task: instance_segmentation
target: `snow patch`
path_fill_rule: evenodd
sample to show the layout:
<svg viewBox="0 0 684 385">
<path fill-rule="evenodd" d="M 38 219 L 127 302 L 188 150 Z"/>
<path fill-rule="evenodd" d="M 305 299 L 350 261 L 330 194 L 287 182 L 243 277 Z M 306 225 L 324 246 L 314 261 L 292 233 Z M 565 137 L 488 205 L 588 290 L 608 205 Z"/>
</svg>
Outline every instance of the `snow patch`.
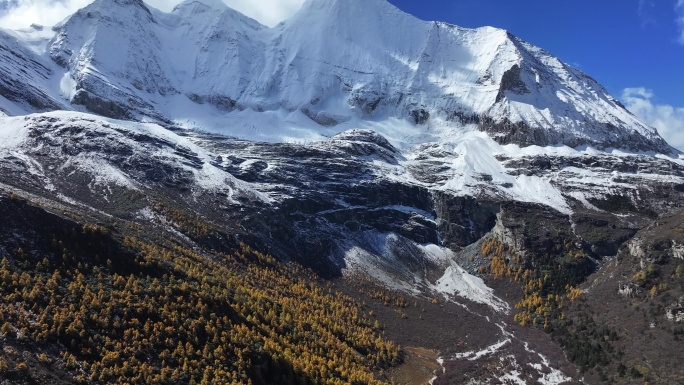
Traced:
<svg viewBox="0 0 684 385">
<path fill-rule="evenodd" d="M 28 130 L 25 126 L 25 120 L 22 118 L 4 118 L 0 118 L 0 148 L 5 150 L 20 147 L 28 138 Z"/>
<path fill-rule="evenodd" d="M 365 273 L 378 282 L 390 289 L 410 293 L 416 295 L 420 292 L 414 282 L 408 282 L 389 275 L 387 269 L 380 267 L 389 262 L 383 259 L 388 255 L 379 256 L 379 255 L 368 251 L 358 246 L 354 246 L 345 253 L 344 260 L 347 265 L 346 269 L 344 270 L 345 274 L 361 273 Z"/>
<path fill-rule="evenodd" d="M 523 373 L 518 370 L 513 370 L 498 378 L 500 381 L 505 384 L 511 384 L 509 383 L 520 385 L 527 385 L 527 383 L 523 377 L 522 378 L 522 374 Z"/>
<path fill-rule="evenodd" d="M 483 357 L 491 355 L 501 350 L 505 346 L 511 342 L 511 338 L 507 338 L 485 348 L 479 351 L 470 351 L 462 353 L 457 353 L 452 356 L 452 359 L 466 359 L 470 361 L 475 361 Z"/>
<path fill-rule="evenodd" d="M 544 364 L 530 364 L 530 366 L 537 370 L 542 376 L 538 381 L 541 385 L 558 385 L 569 382 L 573 379 L 565 375 L 559 370 L 551 367 L 544 357 L 540 355 L 544 360 Z M 545 372 L 545 368 L 550 372 Z"/>
<path fill-rule="evenodd" d="M 474 302 L 485 304 L 489 306 L 498 312 L 507 312 L 511 309 L 508 304 L 494 295 L 492 289 L 486 285 L 482 279 L 470 274 L 457 264 L 453 263 L 445 271 L 443 276 L 438 279 L 432 290 L 449 295 L 458 295 Z"/>
<path fill-rule="evenodd" d="M 82 155 L 80 154 L 68 159 L 61 167 L 61 169 L 72 167 L 94 177 L 94 184 L 106 186 L 112 184 L 131 189 L 138 189 L 127 175 L 117 168 L 108 163 L 96 155 L 92 154 Z"/>
<path fill-rule="evenodd" d="M 444 359 L 441 357 L 440 356 L 437 360 L 441 368 L 441 370 L 443 374 L 446 373 L 446 369 L 444 366 Z M 437 380 L 438 376 L 435 375 L 429 382 L 429 385 L 433 385 L 434 381 Z"/>
<path fill-rule="evenodd" d="M 74 97 L 76 90 L 77 83 L 72 77 L 71 73 L 66 72 L 61 79 L 59 85 L 61 94 L 65 99 L 70 100 Z"/>
<path fill-rule="evenodd" d="M 542 377 L 537 381 L 543 385 L 558 385 L 572 380 L 572 378 L 564 375 L 561 371 L 557 369 L 552 367 L 551 364 L 545 356 L 530 349 L 529 344 L 525 341 L 524 346 L 526 351 L 537 354 L 542 361 L 541 363 L 527 364 L 537 370 Z"/>
</svg>

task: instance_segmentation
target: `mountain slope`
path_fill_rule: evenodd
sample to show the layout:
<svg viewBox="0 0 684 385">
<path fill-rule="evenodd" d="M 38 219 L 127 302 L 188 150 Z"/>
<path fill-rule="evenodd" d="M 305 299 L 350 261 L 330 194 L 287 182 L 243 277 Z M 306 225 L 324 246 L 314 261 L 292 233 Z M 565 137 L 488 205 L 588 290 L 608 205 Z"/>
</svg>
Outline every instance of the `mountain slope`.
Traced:
<svg viewBox="0 0 684 385">
<path fill-rule="evenodd" d="M 324 285 L 358 299 L 377 322 L 372 328 L 406 348 L 384 363 L 404 361 L 401 367 L 371 373 L 382 381 L 428 357 L 429 365 L 417 368 L 421 378 L 434 370 L 437 356 L 444 368 L 434 383 L 565 383 L 574 379 L 636 383 L 640 378 L 605 377 L 604 369 L 619 371 L 619 352 L 597 353 L 597 347 L 639 349 L 619 328 L 624 319 L 602 330 L 583 315 L 584 304 L 607 299 L 585 286 L 604 271 L 624 272 L 632 266 L 606 270 L 635 235 L 684 205 L 684 158 L 626 110 L 595 81 L 546 52 L 496 28 L 467 29 L 443 23 L 421 21 L 382 0 L 310 0 L 290 19 L 270 29 L 214 0 L 187 0 L 167 14 L 136 0 L 98 0 L 51 29 L 0 32 L 0 189 L 9 199 L 0 198 L 0 210 L 16 207 L 18 197 L 26 198 L 56 222 L 91 231 L 93 223 L 120 232 L 112 242 L 141 251 L 142 245 L 125 241 L 130 235 L 174 252 L 181 263 L 193 261 L 192 277 L 209 276 L 223 255 L 246 254 L 245 246 L 275 256 L 279 268 L 302 266 L 316 273 L 297 273 L 303 285 Z M 11 237 L 0 239 L 0 257 L 7 255 L 13 272 L 37 275 L 23 252 L 47 240 L 17 219 L 1 225 Z M 251 347 L 259 353 L 245 371 L 278 372 L 290 382 L 336 378 L 318 372 L 336 362 L 299 367 L 299 374 L 274 366 L 263 339 Z M 273 297 L 273 281 L 257 283 L 273 309 L 261 309 L 243 324 L 254 325 L 266 319 L 288 320 L 282 310 L 292 298 Z M 108 375 L 110 358 L 89 356 L 64 344 L 85 368 L 67 375 Z M 652 349 L 628 362 L 636 369 L 661 353 Z M 23 207 L 15 217 L 43 212 Z M 245 272 L 231 265 L 223 278 Z M 20 312 L 13 312 L 10 325 L 23 322 Z M 673 379 L 681 374 L 678 368 L 663 368 Z M 99 252 L 81 258 L 96 265 Z M 285 325 L 267 332 L 290 335 Z M 371 362 L 366 360 L 364 376 L 369 383 Z M 178 269 L 158 268 L 175 277 Z M 199 380 L 199 366 L 193 366 L 193 378 Z M 14 285 L 14 295 L 29 290 Z M 161 371 L 164 360 L 151 360 Z M 98 325 L 92 337 L 104 334 Z M 336 379 L 351 377 L 341 371 Z"/>
<path fill-rule="evenodd" d="M 339 293 L 326 291 L 301 269 L 283 264 L 242 244 L 234 243 L 223 253 L 196 244 L 183 246 L 170 234 L 157 233 L 149 228 L 136 230 L 124 222 L 109 228 L 91 223 L 82 224 L 60 217 L 17 198 L 0 197 L 3 234 L 13 234 L 0 240 L 1 324 L 0 382 L 18 384 L 131 382 L 136 383 L 294 384 L 305 383 L 353 383 L 382 384 L 371 370 L 396 364 L 398 352 L 395 346 L 382 338 L 355 301 Z M 231 238 L 212 229 L 207 232 Z M 145 241 L 149 237 L 155 238 L 154 245 Z M 64 375 L 68 370 L 74 378 Z"/>
<path fill-rule="evenodd" d="M 447 144 L 422 146 L 407 157 L 378 133 L 364 130 L 347 131 L 322 142 L 305 144 L 253 143 L 216 135 L 185 132 L 175 133 L 156 125 L 114 120 L 76 112 L 55 112 L 0 119 L 0 189 L 29 198 L 68 218 L 84 216 L 113 226 L 121 222 L 146 234 L 159 232 L 172 242 L 223 251 L 232 244 L 223 237 L 207 232 L 207 228 L 231 229 L 237 237 L 284 260 L 297 262 L 328 278 L 342 279 L 340 288 L 359 281 L 362 289 L 350 293 L 372 304 L 380 298 L 375 311 L 391 337 L 440 349 L 448 368 L 440 382 L 454 377 L 488 379 L 513 377 L 520 363 L 533 362 L 540 367 L 519 377 L 531 381 L 551 373 L 561 380 L 575 375 L 551 341 L 511 325 L 517 289 L 477 272 L 487 262 L 476 253 L 484 237 L 493 236 L 529 256 L 529 268 L 562 264 L 579 282 L 599 266 L 602 257 L 616 253 L 619 246 L 652 220 L 653 215 L 683 205 L 684 163 L 667 157 L 587 150 L 503 147 L 481 132 L 470 132 Z M 14 250 L 35 237 L 29 234 L 5 246 L 4 252 L 14 259 Z M 387 309 L 382 298 L 395 298 L 400 307 Z M 439 342 L 425 334 L 426 324 L 439 335 Z M 518 191 L 513 199 L 500 191 Z M 572 245 L 572 254 L 563 253 L 565 245 Z M 474 170 L 496 170 L 484 176 Z M 402 308 L 413 300 L 418 306 Z"/>
<path fill-rule="evenodd" d="M 55 76 L 54 65 L 44 57 L 38 55 L 27 47 L 21 39 L 7 31 L 0 30 L 0 113 L 7 115 L 21 115 L 28 111 L 47 111 L 65 108 L 65 102 L 51 91 L 50 80 Z"/>
<path fill-rule="evenodd" d="M 358 125 L 359 121 L 397 118 L 418 125 L 465 126 L 472 123 L 502 144 L 612 147 L 666 153 L 673 151 L 655 132 L 628 112 L 595 81 L 545 52 L 497 28 L 466 29 L 442 23 L 422 21 L 404 13 L 384 0 L 308 0 L 294 17 L 273 28 L 267 28 L 218 2 L 186 1 L 167 14 L 151 8 L 137 0 L 97 0 L 61 23 L 44 54 L 66 69 L 52 75 L 61 79 L 64 93 L 74 105 L 82 105 L 90 111 L 112 117 L 132 119 L 154 119 L 161 123 L 208 129 L 246 138 L 257 137 L 270 140 L 321 138 Z M 256 135 L 242 122 L 258 119 L 261 132 Z M 258 112 L 259 118 L 252 118 L 249 111 Z"/>
</svg>

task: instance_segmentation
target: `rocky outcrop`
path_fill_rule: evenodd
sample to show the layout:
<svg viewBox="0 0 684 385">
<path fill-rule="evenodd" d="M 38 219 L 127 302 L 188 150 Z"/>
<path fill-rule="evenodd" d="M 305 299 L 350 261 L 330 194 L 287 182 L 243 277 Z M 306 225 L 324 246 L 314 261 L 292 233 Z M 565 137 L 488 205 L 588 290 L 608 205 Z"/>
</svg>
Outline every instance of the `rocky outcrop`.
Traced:
<svg viewBox="0 0 684 385">
<path fill-rule="evenodd" d="M 441 236 L 445 245 L 456 250 L 476 242 L 493 229 L 497 221 L 497 213 L 500 211 L 499 204 L 495 202 L 479 201 L 472 197 L 465 197 L 453 196 L 447 193 L 441 192 L 435 192 L 433 196 L 435 211 L 437 215 L 437 222 Z"/>
<path fill-rule="evenodd" d="M 633 283 L 629 282 L 620 282 L 618 286 L 618 294 L 622 296 L 630 298 L 635 297 L 637 297 L 642 291 L 639 286 Z"/>
<path fill-rule="evenodd" d="M 514 231 L 517 229 L 515 227 L 509 228 L 504 225 L 502 219 L 501 212 L 497 216 L 496 226 L 492 230 L 492 236 L 504 244 L 511 248 L 515 250 L 524 251 L 525 249 L 525 240 L 518 231 Z"/>
<path fill-rule="evenodd" d="M 684 260 L 684 244 L 681 244 L 674 240 L 672 240 L 672 254 L 673 258 L 680 259 Z"/>
<path fill-rule="evenodd" d="M 130 119 L 132 115 L 129 106 L 112 100 L 99 97 L 84 89 L 77 91 L 71 101 L 73 104 L 84 106 L 87 110 L 100 115 L 117 119 Z"/>
<path fill-rule="evenodd" d="M 666 309 L 666 313 L 665 315 L 668 320 L 675 323 L 684 323 L 684 297 L 680 297 L 677 301 L 672 304 Z"/>
<path fill-rule="evenodd" d="M 40 112 L 66 108 L 55 95 L 51 95 L 47 89 L 47 82 L 54 74 L 51 68 L 32 52 L 24 48 L 10 35 L 0 30 L 0 96 L 16 103 L 17 107 L 22 106 L 27 110 L 33 112 Z"/>
<path fill-rule="evenodd" d="M 499 119 L 485 116 L 479 119 L 479 129 L 490 134 L 492 138 L 501 144 L 517 144 L 523 147 L 533 145 L 546 146 L 552 143 L 549 139 L 547 133 L 542 129 L 538 127 L 532 127 L 524 122 L 512 122 L 507 118 Z"/>
<path fill-rule="evenodd" d="M 519 64 L 514 64 L 509 70 L 505 71 L 500 82 L 499 92 L 496 98 L 496 102 L 502 101 L 505 97 L 507 92 L 511 92 L 520 95 L 530 93 L 530 91 L 527 87 L 526 83 L 522 80 L 521 75 L 521 69 Z"/>
</svg>

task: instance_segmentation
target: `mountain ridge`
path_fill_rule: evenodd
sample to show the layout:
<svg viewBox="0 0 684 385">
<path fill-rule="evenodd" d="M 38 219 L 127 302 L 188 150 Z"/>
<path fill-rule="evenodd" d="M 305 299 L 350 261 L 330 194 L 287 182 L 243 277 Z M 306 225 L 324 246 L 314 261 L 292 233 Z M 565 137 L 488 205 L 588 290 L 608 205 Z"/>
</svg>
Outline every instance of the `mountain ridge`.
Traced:
<svg viewBox="0 0 684 385">
<path fill-rule="evenodd" d="M 187 0 L 166 14 L 137 0 L 98 0 L 51 29 L 0 32 L 0 200 L 22 225 L 47 214 L 67 221 L 77 242 L 111 230 L 115 243 L 130 248 L 132 235 L 150 246 L 192 250 L 192 260 L 222 263 L 217 254 L 256 250 L 259 262 L 271 259 L 308 269 L 300 278 L 352 296 L 372 317 L 361 321 L 406 348 L 372 377 L 390 382 L 399 360 L 410 367 L 416 351 L 433 350 L 417 382 L 450 383 L 501 382 L 563 384 L 570 382 L 631 384 L 679 376 L 682 370 L 669 364 L 642 371 L 649 360 L 663 356 L 657 345 L 680 333 L 675 327 L 682 289 L 677 289 L 682 242 L 646 244 L 635 239 L 658 231 L 662 219 L 684 207 L 684 158 L 587 75 L 499 28 L 471 29 L 413 18 L 383 0 L 309 0 L 298 14 L 271 29 L 215 1 Z M 26 256 L 44 257 L 50 237 L 20 231 L 0 240 L 6 274 L 41 273 Z M 246 368 L 284 374 L 283 383 L 303 383 L 305 379 L 279 372 L 297 361 L 277 354 L 258 357 Z M 628 333 L 653 328 L 658 338 L 642 352 Z M 102 368 L 82 367 L 71 357 L 64 376 L 95 376 Z M 106 265 L 101 257 L 82 254 L 83 267 Z M 0 342 L 22 343 L 7 323 Z M 604 328 L 601 318 L 602 307 L 619 316 Z M 287 314 L 281 313 L 275 334 L 288 333 Z M 681 213 L 667 221 L 674 235 Z M 138 246 L 141 266 L 152 262 Z M 606 289 L 597 295 L 591 285 L 598 280 Z M 146 283 L 149 270 L 132 268 Z M 268 383 L 268 378 L 254 375 L 251 383 Z M 616 348 L 634 349 L 640 355 L 622 354 Z M 18 367 L 0 380 L 21 376 Z M 66 353 L 69 347 L 49 345 L 55 352 Z M 643 318 L 634 329 L 621 324 Z M 28 364 L 49 367 L 41 358 Z M 69 353 L 84 358 L 74 344 Z M 275 357 L 273 368 L 259 365 Z M 618 297 L 630 289 L 635 298 Z M 16 310 L 15 301 L 0 304 Z M 163 361 L 152 363 L 161 372 Z"/>
<path fill-rule="evenodd" d="M 522 41 L 506 31 L 488 27 L 471 30 L 437 22 L 425 22 L 403 12 L 384 0 L 362 3 L 352 1 L 306 2 L 298 13 L 271 29 L 222 4 L 197 0 L 183 2 L 167 14 L 132 0 L 97 0 L 56 26 L 55 36 L 49 41 L 49 55 L 61 68 L 61 95 L 66 95 L 72 106 L 111 117 L 138 120 L 152 119 L 163 124 L 247 136 L 247 131 L 225 126 L 239 126 L 246 109 L 264 113 L 261 123 L 272 134 L 261 139 L 282 142 L 284 135 L 277 134 L 284 122 L 289 136 L 298 131 L 288 120 L 297 121 L 294 125 L 307 126 L 303 139 L 329 136 L 365 121 L 396 118 L 420 125 L 467 126 L 472 123 L 502 144 L 588 146 L 676 153 L 655 131 L 638 120 L 592 79 L 544 51 Z M 46 93 L 59 100 L 52 89 Z"/>
</svg>

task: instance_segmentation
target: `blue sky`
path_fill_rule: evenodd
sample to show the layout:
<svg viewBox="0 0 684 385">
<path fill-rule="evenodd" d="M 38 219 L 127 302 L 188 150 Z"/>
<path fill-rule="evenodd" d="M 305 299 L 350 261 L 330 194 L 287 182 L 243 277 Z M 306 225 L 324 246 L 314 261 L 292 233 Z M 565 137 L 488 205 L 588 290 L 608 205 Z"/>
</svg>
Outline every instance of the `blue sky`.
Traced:
<svg viewBox="0 0 684 385">
<path fill-rule="evenodd" d="M 579 68 L 605 86 L 609 92 L 622 101 L 631 111 L 656 128 L 675 147 L 684 150 L 684 0 L 576 0 L 572 1 L 524 0 L 388 0 L 401 9 L 424 20 L 439 20 L 466 27 L 492 26 L 506 29 L 521 38 L 550 52 L 564 61 Z M 16 5 L 11 11 L 0 11 L 0 26 L 8 28 L 26 27 L 32 22 L 51 25 L 94 0 L 0 0 L 0 6 L 11 1 Z M 295 13 L 305 0 L 223 0 L 228 5 L 270 26 L 274 25 Z M 182 0 L 143 0 L 157 8 L 168 11 Z"/>
</svg>

